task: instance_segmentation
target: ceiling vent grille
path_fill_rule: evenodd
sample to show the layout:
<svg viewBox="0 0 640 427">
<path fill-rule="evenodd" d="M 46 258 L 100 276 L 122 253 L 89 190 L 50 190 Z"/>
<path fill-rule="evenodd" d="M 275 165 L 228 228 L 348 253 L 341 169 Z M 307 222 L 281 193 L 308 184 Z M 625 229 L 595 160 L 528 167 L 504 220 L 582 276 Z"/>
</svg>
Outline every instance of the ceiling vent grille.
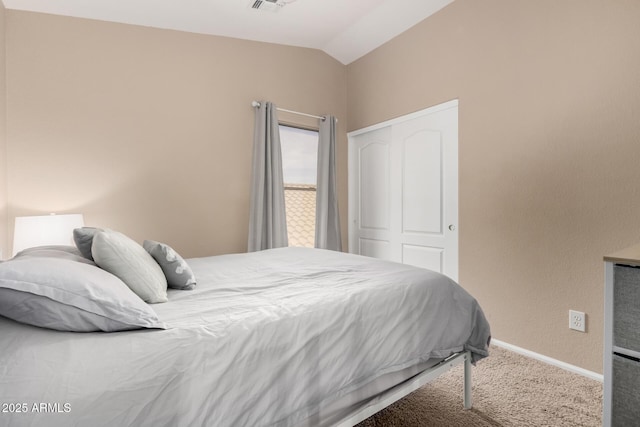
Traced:
<svg viewBox="0 0 640 427">
<path fill-rule="evenodd" d="M 292 1 L 276 0 L 251 0 L 250 4 L 249 4 L 252 9 L 267 11 L 273 12 L 277 12 L 281 9 L 287 4 Z"/>
</svg>

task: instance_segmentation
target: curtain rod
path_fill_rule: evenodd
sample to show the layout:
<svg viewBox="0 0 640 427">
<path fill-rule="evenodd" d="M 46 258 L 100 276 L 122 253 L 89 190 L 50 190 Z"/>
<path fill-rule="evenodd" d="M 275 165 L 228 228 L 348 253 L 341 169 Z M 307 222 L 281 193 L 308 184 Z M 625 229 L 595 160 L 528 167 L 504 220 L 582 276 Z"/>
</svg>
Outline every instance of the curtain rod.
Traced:
<svg viewBox="0 0 640 427">
<path fill-rule="evenodd" d="M 295 114 L 304 116 L 318 119 L 324 121 L 326 117 L 314 115 L 306 113 L 285 109 L 277 107 L 277 110 L 280 111 Z M 251 104 L 253 108 L 258 107 L 261 105 L 260 102 L 254 101 L 253 100 Z"/>
</svg>

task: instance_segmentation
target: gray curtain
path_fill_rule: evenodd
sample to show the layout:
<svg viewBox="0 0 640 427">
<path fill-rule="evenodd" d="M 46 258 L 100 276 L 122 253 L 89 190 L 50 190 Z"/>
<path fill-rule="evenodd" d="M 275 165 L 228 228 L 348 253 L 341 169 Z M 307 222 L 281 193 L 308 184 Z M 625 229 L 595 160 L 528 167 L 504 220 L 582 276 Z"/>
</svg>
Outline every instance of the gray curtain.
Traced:
<svg viewBox="0 0 640 427">
<path fill-rule="evenodd" d="M 319 133 L 316 203 L 315 247 L 325 249 L 342 251 L 340 226 L 338 208 L 336 178 L 336 118 L 332 116 L 326 116 L 325 120 L 320 122 Z"/>
<path fill-rule="evenodd" d="M 248 248 L 249 252 L 288 246 L 281 148 L 276 106 L 269 102 L 262 101 L 259 107 L 255 107 L 255 117 L 253 159 L 253 173 L 252 178 Z"/>
</svg>

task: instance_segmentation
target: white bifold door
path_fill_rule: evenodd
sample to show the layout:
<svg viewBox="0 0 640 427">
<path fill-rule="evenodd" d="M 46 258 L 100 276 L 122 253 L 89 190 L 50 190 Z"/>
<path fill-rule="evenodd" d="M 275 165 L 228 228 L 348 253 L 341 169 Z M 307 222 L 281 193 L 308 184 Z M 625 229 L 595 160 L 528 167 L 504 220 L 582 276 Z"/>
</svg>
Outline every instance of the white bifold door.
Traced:
<svg viewBox="0 0 640 427">
<path fill-rule="evenodd" d="M 430 269 L 443 273 L 457 281 L 458 274 L 458 101 L 454 100 L 405 116 L 349 133 L 349 252 L 413 265 Z"/>
</svg>

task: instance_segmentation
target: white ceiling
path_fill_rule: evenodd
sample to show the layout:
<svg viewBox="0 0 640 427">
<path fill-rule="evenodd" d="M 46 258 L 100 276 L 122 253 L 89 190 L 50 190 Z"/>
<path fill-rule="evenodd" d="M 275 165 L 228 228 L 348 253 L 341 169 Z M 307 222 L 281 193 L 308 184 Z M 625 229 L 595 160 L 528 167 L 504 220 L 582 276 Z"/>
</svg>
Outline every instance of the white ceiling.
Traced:
<svg viewBox="0 0 640 427">
<path fill-rule="evenodd" d="M 449 4 L 454 0 L 277 0 L 288 3 L 276 13 L 251 8 L 252 0 L 3 0 L 6 8 L 85 18 L 230 37 L 320 49 L 345 64 L 352 62 Z"/>
</svg>

